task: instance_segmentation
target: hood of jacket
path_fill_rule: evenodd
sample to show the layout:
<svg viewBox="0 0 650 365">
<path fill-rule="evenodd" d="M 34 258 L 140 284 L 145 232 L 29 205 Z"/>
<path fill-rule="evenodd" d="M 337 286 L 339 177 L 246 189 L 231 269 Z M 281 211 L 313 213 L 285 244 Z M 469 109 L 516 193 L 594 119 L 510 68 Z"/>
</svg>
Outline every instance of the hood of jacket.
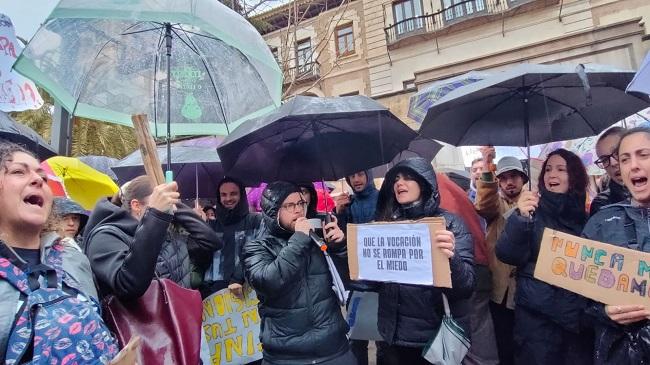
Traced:
<svg viewBox="0 0 650 365">
<path fill-rule="evenodd" d="M 131 236 L 133 236 L 139 224 L 139 221 L 131 215 L 131 213 L 124 209 L 115 205 L 109 201 L 105 200 L 101 200 L 95 207 L 85 227 L 83 237 L 89 237 L 88 234 L 97 226 L 105 224 L 109 224 L 117 227 L 124 232 Z"/>
<path fill-rule="evenodd" d="M 226 183 L 233 183 L 239 187 L 240 195 L 240 199 L 237 205 L 233 209 L 229 209 L 223 206 L 219 197 L 217 200 L 216 207 L 216 215 L 217 221 L 221 222 L 224 225 L 231 225 L 243 219 L 249 212 L 248 201 L 245 186 L 240 181 L 230 177 L 226 177 L 220 181 L 217 187 L 217 191 L 219 195 L 221 186 Z"/>
<path fill-rule="evenodd" d="M 434 214 L 439 209 L 440 201 L 440 196 L 436 176 L 432 166 L 429 162 L 422 158 L 409 158 L 399 162 L 387 172 L 383 183 L 379 192 L 375 220 L 380 221 L 384 221 L 400 219 L 416 219 Z M 421 198 L 419 203 L 406 206 L 401 205 L 396 200 L 393 187 L 395 178 L 401 172 L 411 175 L 420 185 L 421 193 Z"/>
<path fill-rule="evenodd" d="M 54 213 L 60 217 L 70 214 L 75 214 L 79 216 L 80 220 L 80 225 L 78 233 L 82 233 L 88 221 L 88 212 L 84 208 L 74 201 L 68 198 L 60 197 L 56 197 L 53 203 L 53 207 Z"/>
<path fill-rule="evenodd" d="M 261 204 L 264 223 L 270 233 L 274 236 L 288 239 L 294 232 L 288 230 L 282 227 L 279 222 L 278 216 L 280 208 L 285 199 L 291 194 L 296 192 L 301 193 L 300 187 L 292 183 L 281 181 L 270 183 L 263 191 Z"/>
<path fill-rule="evenodd" d="M 303 184 L 298 184 L 299 188 L 304 188 L 308 190 L 310 196 L 310 200 L 309 204 L 307 208 L 307 212 L 306 217 L 309 219 L 316 218 L 317 214 L 318 195 L 316 189 L 312 183 L 305 183 Z"/>
<path fill-rule="evenodd" d="M 365 170 L 364 172 L 366 176 L 367 180 L 365 188 L 360 192 L 358 192 L 354 191 L 354 195 L 362 198 L 372 194 L 373 192 L 377 190 L 374 184 L 374 177 L 372 173 L 372 170 Z M 347 183 L 351 188 L 352 186 L 349 176 L 346 176 L 345 179 Z"/>
</svg>

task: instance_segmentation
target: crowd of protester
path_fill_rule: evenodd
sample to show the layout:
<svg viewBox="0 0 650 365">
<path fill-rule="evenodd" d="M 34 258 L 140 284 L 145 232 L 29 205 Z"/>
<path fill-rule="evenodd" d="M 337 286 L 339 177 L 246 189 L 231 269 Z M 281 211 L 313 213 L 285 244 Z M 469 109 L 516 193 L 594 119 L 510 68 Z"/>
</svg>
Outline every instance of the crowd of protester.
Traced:
<svg viewBox="0 0 650 365">
<path fill-rule="evenodd" d="M 650 308 L 638 305 L 605 305 L 536 279 L 534 273 L 545 227 L 637 251 L 650 252 L 650 129 L 613 127 L 601 134 L 596 145 L 597 165 L 605 170 L 609 184 L 592 200 L 586 195 L 589 178 L 579 156 L 561 148 L 548 154 L 534 188 L 528 168 L 513 156 L 496 156 L 494 147 L 481 147 L 481 157 L 472 162 L 470 190 L 464 192 L 443 174 L 436 173 L 429 161 L 415 157 L 397 163 L 387 172 L 378 190 L 370 171 L 360 171 L 345 178 L 351 190 L 334 194 L 318 209 L 327 192 L 327 185 L 301 182 L 268 182 L 251 208 L 244 183 L 227 176 L 218 185 L 217 204 L 191 208 L 181 202 L 176 182 L 157 185 L 147 176 L 140 176 L 121 186 L 117 195 L 102 199 L 90 213 L 69 198 L 54 198 L 38 160 L 26 149 L 8 142 L 0 142 L 0 293 L 0 356 L 5 364 L 50 363 L 110 363 L 121 349 L 102 318 L 101 300 L 109 295 L 128 301 L 142 297 L 156 277 L 168 279 L 184 288 L 199 290 L 203 299 L 225 288 L 234 296 L 243 299 L 245 284 L 255 290 L 259 303 L 263 357 L 257 364 L 367 364 L 374 359 L 378 365 L 427 364 L 421 353 L 440 328 L 444 316 L 443 295 L 448 299 L 451 315 L 472 341 L 463 364 L 641 364 L 650 362 Z M 433 247 L 449 259 L 452 288 L 350 280 L 347 264 L 347 224 L 416 220 L 427 217 L 444 217 L 446 228 L 433 234 Z M 369 340 L 348 340 L 349 327 L 342 310 L 345 306 L 332 288 L 334 278 L 322 248 L 315 244 L 314 233 L 319 233 L 348 291 L 378 293 L 377 327 L 382 340 L 376 342 L 376 359 L 369 358 Z"/>
</svg>

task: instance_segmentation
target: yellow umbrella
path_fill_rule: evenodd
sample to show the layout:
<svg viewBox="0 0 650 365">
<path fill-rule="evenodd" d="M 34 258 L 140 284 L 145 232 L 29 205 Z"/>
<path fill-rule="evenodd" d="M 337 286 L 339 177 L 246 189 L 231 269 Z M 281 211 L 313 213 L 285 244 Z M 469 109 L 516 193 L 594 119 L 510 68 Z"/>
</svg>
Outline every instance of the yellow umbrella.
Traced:
<svg viewBox="0 0 650 365">
<path fill-rule="evenodd" d="M 48 159 L 42 163 L 42 167 L 47 171 L 52 173 L 63 181 L 67 193 L 69 197 L 81 205 L 85 209 L 92 210 L 99 199 L 116 194 L 119 188 L 111 178 L 87 165 L 76 158 L 70 157 L 56 156 Z"/>
</svg>

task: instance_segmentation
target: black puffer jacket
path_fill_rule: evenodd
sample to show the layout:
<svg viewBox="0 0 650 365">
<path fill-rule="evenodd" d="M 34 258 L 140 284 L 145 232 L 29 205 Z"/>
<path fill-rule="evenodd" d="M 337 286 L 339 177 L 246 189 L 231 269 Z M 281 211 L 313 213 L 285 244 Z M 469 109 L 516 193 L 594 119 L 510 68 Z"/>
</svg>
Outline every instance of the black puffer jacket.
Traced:
<svg viewBox="0 0 650 365">
<path fill-rule="evenodd" d="M 338 301 L 332 289 L 332 278 L 323 254 L 306 234 L 287 231 L 278 224 L 278 212 L 285 198 L 293 192 L 300 192 L 299 188 L 289 183 L 277 182 L 268 185 L 263 194 L 262 205 L 267 234 L 264 238 L 247 242 L 243 251 L 243 258 L 247 279 L 256 291 L 259 299 L 259 311 L 262 321 L 260 338 L 263 345 L 265 359 L 275 364 L 316 364 L 333 359 L 345 353 L 349 349 L 346 334 L 349 328 L 341 313 Z M 331 253 L 333 257 L 344 261 L 346 256 L 345 250 Z"/>
<path fill-rule="evenodd" d="M 588 313 L 595 318 L 594 325 L 596 338 L 594 363 L 598 365 L 603 364 L 634 365 L 650 364 L 650 340 L 649 342 L 650 321 L 646 320 L 631 325 L 623 326 L 611 321 L 605 312 L 603 303 L 590 302 Z M 650 253 L 650 208 L 635 207 L 628 204 L 614 204 L 603 208 L 590 219 L 584 229 L 583 236 L 589 239 Z M 628 348 L 636 348 L 631 353 Z M 634 354 L 639 357 L 630 356 Z"/>
<path fill-rule="evenodd" d="M 587 303 L 585 298 L 579 295 L 543 282 L 533 277 L 544 228 L 550 228 L 578 236 L 586 223 L 585 202 L 585 196 L 577 194 L 563 194 L 553 193 L 541 188 L 541 196 L 539 206 L 535 213 L 532 221 L 528 218 L 522 216 L 516 211 L 508 218 L 504 231 L 499 238 L 496 247 L 496 254 L 499 260 L 511 265 L 517 266 L 517 287 L 515 299 L 517 305 L 525 308 L 548 321 L 554 322 L 566 330 L 576 333 L 580 332 L 580 325 L 582 316 Z"/>
<path fill-rule="evenodd" d="M 246 242 L 255 238 L 259 235 L 262 229 L 262 215 L 249 212 L 248 203 L 245 188 L 241 182 L 231 178 L 225 178 L 219 183 L 217 190 L 226 182 L 234 183 L 239 187 L 241 196 L 238 204 L 232 209 L 225 208 L 219 200 L 216 205 L 216 221 L 212 222 L 213 229 L 224 242 L 224 246 L 221 251 L 205 256 L 204 260 L 198 262 L 200 269 L 205 272 L 204 281 L 201 287 L 201 292 L 204 298 L 217 291 L 227 287 L 231 283 L 244 284 L 244 273 L 240 258 L 242 249 Z"/>
<path fill-rule="evenodd" d="M 609 183 L 608 188 L 600 193 L 595 197 L 591 203 L 590 208 L 590 216 L 595 215 L 599 210 L 608 205 L 619 203 L 629 203 L 631 197 L 629 192 L 626 187 L 615 182 L 610 180 Z"/>
<path fill-rule="evenodd" d="M 223 243 L 212 230 L 189 207 L 179 204 L 173 216 L 151 208 L 147 209 L 142 219 L 138 221 L 127 211 L 107 201 L 101 201 L 95 208 L 86 226 L 84 235 L 87 239 L 86 250 L 93 272 L 97 279 L 101 295 L 113 294 L 122 298 L 137 298 L 144 294 L 155 274 L 162 278 L 167 278 L 185 287 L 190 287 L 190 253 L 192 258 L 204 256 L 208 253 L 221 248 Z M 102 226 L 112 226 L 120 231 L 97 229 Z M 180 232 L 181 227 L 185 232 Z"/>
<path fill-rule="evenodd" d="M 473 264 L 473 243 L 471 235 L 461 219 L 439 207 L 440 199 L 435 174 L 429 162 L 420 158 L 402 160 L 388 172 L 379 193 L 376 221 L 388 221 L 413 220 L 428 217 L 440 216 L 445 218 L 447 229 L 455 234 L 455 255 L 450 261 L 452 289 L 442 289 L 425 286 L 384 283 L 379 287 L 379 330 L 383 338 L 390 344 L 412 347 L 423 347 L 435 334 L 441 323 L 444 312 L 441 291 L 447 295 L 453 316 L 469 336 L 470 322 L 470 304 L 469 299 L 474 289 L 475 279 Z M 393 187 L 396 175 L 400 172 L 405 172 L 414 177 L 420 186 L 423 199 L 420 204 L 406 208 L 396 202 Z"/>
</svg>

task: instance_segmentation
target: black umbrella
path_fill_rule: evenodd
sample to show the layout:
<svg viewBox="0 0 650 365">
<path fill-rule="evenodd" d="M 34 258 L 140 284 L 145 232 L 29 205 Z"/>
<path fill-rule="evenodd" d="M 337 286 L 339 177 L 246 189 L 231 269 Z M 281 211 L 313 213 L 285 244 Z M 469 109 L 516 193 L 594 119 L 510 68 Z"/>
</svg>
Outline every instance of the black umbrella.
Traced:
<svg viewBox="0 0 650 365">
<path fill-rule="evenodd" d="M 634 71 L 623 71 L 603 66 L 580 65 L 576 66 L 522 64 L 505 71 L 494 74 L 480 81 L 458 88 L 439 100 L 428 112 L 419 131 L 421 135 L 458 146 L 479 145 L 527 146 L 596 135 L 619 120 L 650 106 L 648 99 L 626 94 L 625 89 L 634 76 Z"/>
<path fill-rule="evenodd" d="M 595 135 L 620 120 L 650 106 L 648 99 L 624 93 L 626 87 L 634 76 L 634 71 L 623 71 L 606 66 L 580 65 L 576 66 L 521 64 L 505 71 L 494 74 L 474 83 L 457 88 L 441 99 L 429 109 L 419 131 L 421 135 L 455 145 L 483 145 L 524 146 L 528 148 L 528 158 L 530 167 L 530 145 L 534 145 Z"/>
<path fill-rule="evenodd" d="M 431 161 L 442 148 L 444 146 L 437 141 L 427 138 L 418 137 L 409 143 L 409 147 L 396 155 L 391 162 L 374 168 L 372 170 L 373 177 L 377 178 L 385 176 L 388 170 L 398 162 L 411 157 L 420 157 L 426 160 Z"/>
<path fill-rule="evenodd" d="M 39 159 L 43 160 L 57 155 L 56 151 L 37 133 L 30 128 L 16 121 L 4 112 L 0 112 L 0 139 L 9 141 L 23 146 L 30 151 L 37 155 Z"/>
<path fill-rule="evenodd" d="M 177 146 L 171 146 L 172 162 L 171 166 L 174 173 L 174 179 L 178 184 L 181 197 L 186 199 L 205 198 L 213 198 L 218 196 L 216 188 L 218 183 L 224 176 L 221 162 L 215 150 L 206 148 Z M 112 169 L 122 184 L 136 177 L 145 173 L 140 151 L 135 151 L 117 163 Z M 167 150 L 165 146 L 159 146 L 157 150 L 160 161 L 165 161 L 167 157 Z"/>
<path fill-rule="evenodd" d="M 262 117 L 246 122 L 232 132 L 217 149 L 227 174 L 238 178 L 251 185 L 264 181 L 285 180 L 300 182 L 324 180 L 332 180 L 391 161 L 393 157 L 405 149 L 416 136 L 415 132 L 391 113 L 388 109 L 372 99 L 362 96 L 327 98 L 296 96 L 276 110 Z"/>
</svg>

